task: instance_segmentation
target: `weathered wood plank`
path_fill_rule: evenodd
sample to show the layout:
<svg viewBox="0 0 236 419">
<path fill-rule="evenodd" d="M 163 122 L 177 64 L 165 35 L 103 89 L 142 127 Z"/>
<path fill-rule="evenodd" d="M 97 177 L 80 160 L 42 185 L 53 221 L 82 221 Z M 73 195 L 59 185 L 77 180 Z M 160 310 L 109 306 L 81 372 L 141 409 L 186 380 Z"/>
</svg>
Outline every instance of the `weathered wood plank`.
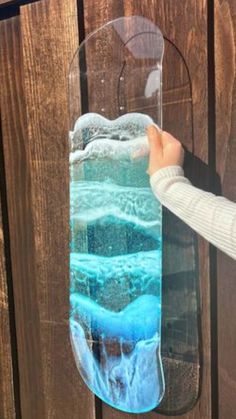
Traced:
<svg viewBox="0 0 236 419">
<path fill-rule="evenodd" d="M 185 61 L 188 69 L 191 85 L 190 91 L 188 91 L 186 80 L 184 76 L 184 65 L 176 67 L 178 74 L 172 71 L 175 63 L 175 59 L 170 59 L 164 63 L 164 128 L 171 131 L 183 141 L 190 151 L 194 151 L 196 156 L 207 162 L 207 82 L 206 78 L 207 60 L 206 40 L 207 34 L 207 17 L 206 2 L 185 1 L 175 6 L 171 3 L 164 1 L 153 2 L 148 4 L 144 1 L 140 2 L 102 2 L 85 0 L 85 28 L 87 34 L 110 20 L 122 15 L 137 15 L 146 16 L 158 24 L 166 37 L 180 53 Z M 202 418 L 209 419 L 211 415 L 210 357 L 210 329 L 209 296 L 208 255 L 208 245 L 200 239 L 199 251 L 200 255 L 200 276 L 202 289 L 201 306 L 203 317 L 203 348 L 204 364 L 202 388 L 202 396 L 199 402 L 192 412 L 182 417 L 187 418 Z M 122 418 L 131 416 L 123 413 L 117 412 L 105 405 L 103 405 L 103 418 Z M 146 415 L 138 415 L 138 417 L 146 417 L 151 418 L 158 415 L 150 413 Z M 97 13 L 90 13 L 92 7 Z M 176 78 L 180 83 L 176 87 Z"/>
<path fill-rule="evenodd" d="M 68 103 L 68 76 L 69 66 L 78 43 L 77 20 L 77 8 L 75 0 L 48 0 L 21 8 L 22 45 L 25 81 L 25 92 L 27 116 L 28 140 L 27 147 L 31 172 L 32 210 L 33 215 L 37 273 L 35 280 L 37 284 L 40 323 L 39 336 L 43 361 L 44 399 L 46 417 L 61 419 L 68 417 L 77 418 L 79 413 L 81 417 L 94 418 L 94 398 L 82 381 L 77 371 L 70 344 L 68 319 L 69 315 L 69 202 L 68 149 L 68 130 L 69 126 Z"/>
<path fill-rule="evenodd" d="M 215 0 L 215 57 L 216 97 L 216 133 L 217 137 L 216 146 L 217 170 L 223 182 L 227 168 L 227 158 L 229 157 L 230 143 L 232 136 L 234 133 L 234 117 L 233 119 L 235 92 L 234 88 L 235 76 L 235 36 L 236 27 L 235 18 L 236 9 L 233 1 L 225 1 Z"/>
<path fill-rule="evenodd" d="M 12 273 L 14 293 L 15 309 L 17 314 L 16 321 L 19 360 L 22 402 L 22 409 L 26 418 L 30 416 L 30 407 L 37 410 L 42 414 L 43 405 L 41 401 L 40 384 L 41 368 L 40 355 L 38 349 L 38 337 L 36 331 L 38 327 L 37 304 L 35 296 L 36 291 L 34 285 L 31 281 L 35 271 L 31 263 L 34 259 L 33 244 L 33 230 L 31 213 L 29 175 L 29 170 L 25 153 L 26 125 L 21 66 L 20 41 L 20 23 L 18 17 L 6 21 L 2 21 L 0 26 L 1 50 L 1 108 L 4 154 L 6 177 L 11 253 Z M 30 397 L 32 387 L 37 393 L 37 397 Z M 38 375 L 33 372 L 35 364 Z M 31 406 L 31 400 L 35 406 Z"/>
<path fill-rule="evenodd" d="M 4 240 L 2 218 L 2 210 L 0 204 L 0 417 L 6 419 L 13 419 L 16 417 L 15 412 L 14 400 L 13 379 L 12 352 L 11 351 L 10 326 L 9 321 L 9 312 L 8 295 L 6 273 L 4 251 Z"/>
<path fill-rule="evenodd" d="M 217 169 L 222 181 L 222 195 L 235 202 L 236 202 L 236 182 L 235 184 L 236 168 L 235 162 L 236 156 L 236 81 L 235 75 L 236 45 L 236 5 L 235 1 L 231 0 L 224 1 L 220 0 L 215 0 L 215 54 L 216 76 L 216 148 L 217 152 L 216 157 Z M 232 418 L 235 416 L 236 406 L 235 394 L 236 390 L 236 365 L 235 358 L 236 336 L 236 319 L 234 315 L 235 309 L 236 282 L 235 278 L 236 262 L 219 251 L 218 256 L 217 286 L 218 294 L 218 374 L 219 386 L 218 384 L 219 406 L 219 419 Z"/>
<path fill-rule="evenodd" d="M 7 46 L 4 50 L 4 89 L 3 108 L 4 149 L 6 164 L 11 247 L 13 270 L 14 291 L 16 302 L 16 320 L 19 354 L 22 412 L 24 418 L 77 418 L 79 412 L 82 417 L 94 418 L 93 398 L 83 384 L 76 369 L 70 345 L 68 324 L 69 308 L 68 232 L 69 202 L 68 168 L 67 159 L 68 148 L 67 144 L 68 132 L 67 79 L 69 63 L 78 43 L 76 1 L 49 1 L 27 6 L 22 9 L 21 32 L 18 19 L 10 20 L 2 24 L 1 39 L 4 38 Z M 23 66 L 21 52 L 22 46 L 24 54 Z M 24 66 L 25 80 L 21 73 Z"/>
<path fill-rule="evenodd" d="M 0 5 L 6 5 L 10 4 L 15 0 L 0 0 Z"/>
</svg>

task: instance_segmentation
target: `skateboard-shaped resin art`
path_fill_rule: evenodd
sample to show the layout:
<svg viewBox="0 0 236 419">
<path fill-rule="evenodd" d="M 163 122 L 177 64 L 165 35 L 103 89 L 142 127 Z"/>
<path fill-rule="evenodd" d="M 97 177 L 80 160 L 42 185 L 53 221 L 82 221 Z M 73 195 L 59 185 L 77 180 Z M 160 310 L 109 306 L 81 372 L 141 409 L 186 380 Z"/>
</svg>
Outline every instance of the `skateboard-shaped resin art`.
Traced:
<svg viewBox="0 0 236 419">
<path fill-rule="evenodd" d="M 73 351 L 77 367 L 83 379 L 92 392 L 108 404 L 123 411 L 135 413 L 150 411 L 159 405 L 163 397 L 165 388 L 161 355 L 162 269 L 162 207 L 151 191 L 147 172 L 149 147 L 146 132 L 147 125 L 155 122 L 160 128 L 162 124 L 162 62 L 164 47 L 163 37 L 159 29 L 150 21 L 141 17 L 133 16 L 118 19 L 110 22 L 86 38 L 76 53 L 71 65 L 69 78 L 71 115 L 72 125 L 69 138 L 70 146 L 70 332 Z"/>
</svg>

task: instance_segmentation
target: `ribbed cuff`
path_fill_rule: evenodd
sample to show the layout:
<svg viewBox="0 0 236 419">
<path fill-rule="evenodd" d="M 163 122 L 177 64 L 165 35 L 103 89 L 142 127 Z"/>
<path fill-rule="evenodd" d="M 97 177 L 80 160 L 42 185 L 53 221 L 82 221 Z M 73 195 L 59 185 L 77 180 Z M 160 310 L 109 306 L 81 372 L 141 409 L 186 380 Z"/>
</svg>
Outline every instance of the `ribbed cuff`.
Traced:
<svg viewBox="0 0 236 419">
<path fill-rule="evenodd" d="M 170 166 L 157 170 L 150 178 L 150 183 L 152 188 L 161 180 L 164 178 L 167 179 L 178 176 L 180 176 L 184 177 L 184 172 L 182 167 L 180 166 L 176 166 L 172 165 L 174 166 Z"/>
</svg>

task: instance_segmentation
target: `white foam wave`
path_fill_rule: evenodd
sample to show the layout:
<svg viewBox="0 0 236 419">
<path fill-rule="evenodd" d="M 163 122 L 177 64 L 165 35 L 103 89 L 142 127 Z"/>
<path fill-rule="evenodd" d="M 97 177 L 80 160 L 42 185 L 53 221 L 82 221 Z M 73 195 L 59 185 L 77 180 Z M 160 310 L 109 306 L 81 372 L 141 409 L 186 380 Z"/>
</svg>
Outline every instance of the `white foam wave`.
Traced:
<svg viewBox="0 0 236 419">
<path fill-rule="evenodd" d="M 112 356 L 108 354 L 106 343 L 102 340 L 99 341 L 101 363 L 100 364 L 93 354 L 93 342 L 86 341 L 82 327 L 75 320 L 71 320 L 70 323 L 72 347 L 77 366 L 84 380 L 90 389 L 105 402 L 114 406 L 122 410 L 137 413 L 148 411 L 156 407 L 161 399 L 164 391 L 164 384 L 161 360 L 159 350 L 159 338 L 157 333 L 150 339 L 137 342 L 130 352 L 126 353 L 122 351 L 122 344 L 120 356 Z"/>
<path fill-rule="evenodd" d="M 71 220 L 76 220 L 79 222 L 91 222 L 109 216 L 113 216 L 121 220 L 139 225 L 145 228 L 160 226 L 161 214 L 161 206 L 154 196 L 150 188 L 146 188 L 124 187 L 113 184 L 115 183 L 87 182 L 79 181 L 73 183 L 71 187 Z"/>
</svg>

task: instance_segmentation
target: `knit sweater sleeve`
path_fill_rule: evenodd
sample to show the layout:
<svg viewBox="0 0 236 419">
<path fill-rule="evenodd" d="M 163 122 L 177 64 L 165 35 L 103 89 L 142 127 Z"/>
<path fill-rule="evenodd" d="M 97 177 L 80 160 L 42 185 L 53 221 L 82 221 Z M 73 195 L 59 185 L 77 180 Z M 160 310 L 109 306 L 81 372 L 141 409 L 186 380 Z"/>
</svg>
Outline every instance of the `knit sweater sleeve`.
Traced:
<svg viewBox="0 0 236 419">
<path fill-rule="evenodd" d="M 179 166 L 170 166 L 159 170 L 152 175 L 150 179 L 150 183 L 154 194 L 163 205 L 180 218 L 194 230 L 218 248 L 236 260 L 236 204 L 221 196 L 216 196 L 213 194 L 194 187 L 184 175 L 183 169 Z"/>
</svg>

